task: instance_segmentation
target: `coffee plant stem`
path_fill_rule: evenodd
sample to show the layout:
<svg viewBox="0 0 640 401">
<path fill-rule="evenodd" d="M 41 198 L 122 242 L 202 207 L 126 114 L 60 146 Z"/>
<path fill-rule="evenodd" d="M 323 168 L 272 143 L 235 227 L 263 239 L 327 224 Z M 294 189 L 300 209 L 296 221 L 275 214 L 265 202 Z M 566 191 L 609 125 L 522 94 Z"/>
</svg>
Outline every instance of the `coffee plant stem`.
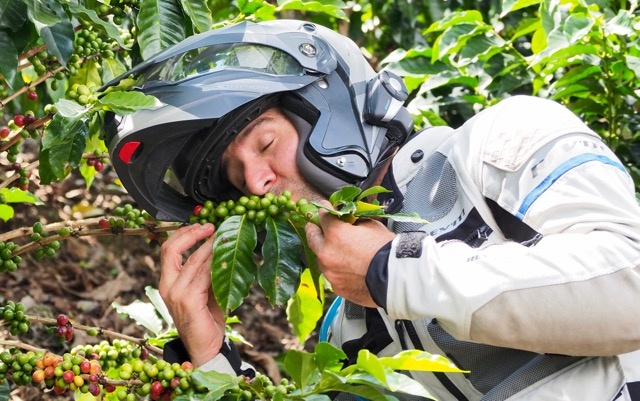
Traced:
<svg viewBox="0 0 640 401">
<path fill-rule="evenodd" d="M 152 345 L 148 344 L 147 340 L 142 338 L 137 338 L 113 331 L 97 327 L 74 323 L 72 325 L 74 329 L 83 331 L 96 330 L 98 336 L 101 336 L 113 339 L 121 339 L 148 349 L 148 350 L 162 356 L 162 349 Z M 57 320 L 53 318 L 49 318 L 37 316 L 25 315 L 25 318 L 29 320 L 30 323 L 38 323 L 48 325 L 57 325 Z M 6 325 L 8 321 L 0 320 L 0 326 Z M 22 347 L 21 348 L 29 350 L 34 350 L 39 351 L 35 347 L 29 346 L 34 349 Z M 0 344 L 3 344 L 1 340 L 0 339 Z M 28 345 L 29 344 L 21 343 L 22 344 Z"/>
<path fill-rule="evenodd" d="M 7 140 L 0 143 L 0 153 L 4 152 L 7 150 L 16 143 L 22 139 L 20 135 L 20 131 L 18 131 L 18 132 Z"/>
<path fill-rule="evenodd" d="M 0 190 L 4 188 L 9 186 L 12 183 L 20 178 L 20 174 L 16 173 L 9 177 L 5 180 L 6 181 L 0 182 Z M 29 171 L 30 171 L 34 169 L 39 165 L 39 161 L 35 161 L 23 167 L 21 167 Z"/>
<path fill-rule="evenodd" d="M 116 235 L 137 236 L 144 235 L 150 232 L 156 233 L 161 232 L 165 232 L 177 230 L 180 226 L 170 223 L 170 225 L 150 226 L 142 228 L 130 228 L 114 229 L 110 228 L 104 229 L 98 229 L 76 230 L 69 236 L 62 236 L 58 234 L 43 238 L 40 241 L 30 242 L 17 248 L 12 254 L 12 256 L 17 256 L 22 254 L 39 248 L 45 245 L 53 242 L 67 239 L 73 237 L 96 236 Z"/>
<path fill-rule="evenodd" d="M 45 352 L 48 350 L 41 348 L 39 348 L 23 342 L 19 340 L 6 340 L 0 339 L 0 345 L 18 348 L 21 349 L 28 351 L 39 352 Z M 5 321 L 0 321 L 0 322 L 4 322 Z"/>
<path fill-rule="evenodd" d="M 37 79 L 27 84 L 10 95 L 4 99 L 0 100 L 0 109 L 4 108 L 10 101 L 17 97 L 34 88 L 41 83 L 54 76 L 57 72 L 62 71 L 67 68 L 64 66 L 60 66 L 53 70 L 48 71 Z"/>
<path fill-rule="evenodd" d="M 43 226 L 44 232 L 51 232 L 56 231 L 60 228 L 65 227 L 69 227 L 75 230 L 78 230 L 90 225 L 97 224 L 102 217 L 96 217 L 87 219 L 72 221 L 64 221 L 48 224 Z M 0 235 L 0 241 L 6 241 L 23 236 L 33 234 L 33 226 L 26 226 L 1 234 Z"/>
</svg>

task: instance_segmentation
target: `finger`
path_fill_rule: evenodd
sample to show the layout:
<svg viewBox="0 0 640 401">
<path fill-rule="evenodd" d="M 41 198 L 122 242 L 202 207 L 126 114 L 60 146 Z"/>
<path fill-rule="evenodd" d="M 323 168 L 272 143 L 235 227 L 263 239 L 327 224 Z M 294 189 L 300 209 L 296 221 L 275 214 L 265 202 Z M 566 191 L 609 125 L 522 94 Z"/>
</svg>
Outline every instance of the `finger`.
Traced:
<svg viewBox="0 0 640 401">
<path fill-rule="evenodd" d="M 177 277 L 182 267 L 182 256 L 184 252 L 191 248 L 199 241 L 213 235 L 214 229 L 212 224 L 201 225 L 194 224 L 180 229 L 170 236 L 168 240 L 163 243 L 161 250 L 161 281 L 173 282 Z"/>
<path fill-rule="evenodd" d="M 324 244 L 325 239 L 321 228 L 314 224 L 305 224 L 305 231 L 308 247 L 317 255 L 322 248 Z"/>
<path fill-rule="evenodd" d="M 183 266 L 179 276 L 180 280 L 187 284 L 190 283 L 202 274 L 208 277 L 206 282 L 210 282 L 210 268 L 213 255 L 212 251 L 213 237 L 212 235 L 207 241 L 191 254 Z"/>
</svg>

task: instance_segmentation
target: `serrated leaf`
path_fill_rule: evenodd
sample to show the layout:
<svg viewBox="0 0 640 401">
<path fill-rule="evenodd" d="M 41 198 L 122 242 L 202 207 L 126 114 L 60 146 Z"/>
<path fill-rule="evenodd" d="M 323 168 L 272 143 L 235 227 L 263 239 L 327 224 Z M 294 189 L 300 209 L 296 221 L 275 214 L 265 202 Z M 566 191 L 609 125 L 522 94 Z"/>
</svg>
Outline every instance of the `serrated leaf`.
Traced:
<svg viewBox="0 0 640 401">
<path fill-rule="evenodd" d="M 391 357 L 381 357 L 377 359 L 382 366 L 388 367 L 394 370 L 424 371 L 443 372 L 452 372 L 463 373 L 468 372 L 459 369 L 448 359 L 444 356 L 432 354 L 425 351 L 415 350 L 407 350 L 399 353 Z"/>
<path fill-rule="evenodd" d="M 0 72 L 8 86 L 12 89 L 18 66 L 18 53 L 12 40 L 8 33 L 4 31 L 0 31 L 0 54 L 3 54 L 0 58 Z"/>
<path fill-rule="evenodd" d="M 42 201 L 32 193 L 13 187 L 15 188 L 3 188 L 0 190 L 0 194 L 5 195 L 5 203 L 25 203 L 37 205 L 45 205 Z"/>
<path fill-rule="evenodd" d="M 313 354 L 306 352 L 291 349 L 286 355 L 284 361 L 284 366 L 286 371 L 295 382 L 300 389 L 304 389 L 308 386 L 312 386 L 320 380 L 320 373 Z"/>
<path fill-rule="evenodd" d="M 120 115 L 126 115 L 141 109 L 146 109 L 154 107 L 159 104 L 157 100 L 154 96 L 146 95 L 144 93 L 135 91 L 131 91 L 127 92 L 110 92 L 103 96 L 94 104 L 94 108 L 100 108 L 112 111 Z"/>
<path fill-rule="evenodd" d="M 155 307 L 150 303 L 143 302 L 139 300 L 136 300 L 128 305 L 122 305 L 116 302 L 112 302 L 111 306 L 119 313 L 128 315 L 132 319 L 139 325 L 144 327 L 156 336 L 157 336 L 162 332 L 163 324 L 161 319 L 157 316 Z"/>
<path fill-rule="evenodd" d="M 258 282 L 265 291 L 267 298 L 272 305 L 280 306 L 285 304 L 297 290 L 300 283 L 300 276 L 303 269 L 301 261 L 302 251 L 302 243 L 297 233 L 289 222 L 268 217 L 265 221 L 266 236 L 262 248 L 263 263 L 258 270 Z"/>
<path fill-rule="evenodd" d="M 304 343 L 310 334 L 314 331 L 317 326 L 318 322 L 322 317 L 324 308 L 324 299 L 323 288 L 320 293 L 316 289 L 316 285 L 313 277 L 309 269 L 305 269 L 302 274 L 299 287 L 288 303 L 286 311 L 287 316 L 287 320 L 291 325 L 294 333 L 301 343 Z"/>
<path fill-rule="evenodd" d="M 177 0 L 141 0 L 139 8 L 140 10 L 137 16 L 136 23 L 139 32 L 137 38 L 143 60 L 147 60 L 169 46 L 179 42 L 185 38 L 184 18 L 180 9 L 176 3 Z"/>
<path fill-rule="evenodd" d="M 257 244 L 257 233 L 254 224 L 246 218 L 246 215 L 241 216 L 235 215 L 224 221 L 218 226 L 213 244 L 213 258 L 211 266 L 212 274 L 212 287 L 219 305 L 224 311 L 236 309 L 242 303 L 255 279 L 257 271 L 257 266 L 253 258 L 253 253 Z"/>
<path fill-rule="evenodd" d="M 67 5 L 69 10 L 76 18 L 90 21 L 93 29 L 99 32 L 104 33 L 110 38 L 116 41 L 121 48 L 128 49 L 129 47 L 122 38 L 118 29 L 115 25 L 109 22 L 102 20 L 94 10 L 90 10 L 79 4 L 75 4 L 70 1 Z"/>
<path fill-rule="evenodd" d="M 11 0 L 0 0 L 0 29 L 10 29 L 15 32 L 19 30 L 25 22 L 27 18 L 27 10 L 21 1 Z"/>
<path fill-rule="evenodd" d="M 211 11 L 206 1 L 204 0 L 180 0 L 182 5 L 183 10 L 190 19 L 196 32 L 205 32 L 211 29 L 213 22 L 211 15 Z"/>
<path fill-rule="evenodd" d="M 15 213 L 14 214 L 14 209 L 12 206 L 5 204 L 0 204 L 0 219 L 1 219 L 5 222 L 6 222 L 14 217 Z"/>
</svg>

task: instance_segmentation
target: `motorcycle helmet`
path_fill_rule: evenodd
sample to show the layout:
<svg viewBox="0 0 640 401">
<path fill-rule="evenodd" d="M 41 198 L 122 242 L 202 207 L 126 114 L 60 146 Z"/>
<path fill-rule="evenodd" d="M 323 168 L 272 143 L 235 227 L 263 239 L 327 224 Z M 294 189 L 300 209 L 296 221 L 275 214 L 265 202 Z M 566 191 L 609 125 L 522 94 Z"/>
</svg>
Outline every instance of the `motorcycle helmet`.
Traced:
<svg viewBox="0 0 640 401">
<path fill-rule="evenodd" d="M 239 196 L 221 169 L 220 158 L 227 146 L 250 121 L 271 107 L 280 107 L 291 117 L 300 135 L 297 163 L 302 175 L 321 192 L 328 195 L 345 185 L 364 186 L 394 149 L 405 142 L 413 127 L 413 120 L 403 104 L 408 95 L 401 78 L 387 71 L 376 74 L 353 41 L 327 28 L 309 22 L 293 20 L 277 20 L 265 22 L 244 22 L 192 36 L 152 57 L 105 85 L 102 90 L 117 85 L 123 78 L 134 78 L 134 89 L 158 98 L 158 106 L 121 116 L 109 112 L 105 119 L 105 138 L 115 170 L 124 186 L 139 206 L 159 220 L 172 221 L 187 221 L 195 206 L 208 200 L 221 201 Z"/>
</svg>

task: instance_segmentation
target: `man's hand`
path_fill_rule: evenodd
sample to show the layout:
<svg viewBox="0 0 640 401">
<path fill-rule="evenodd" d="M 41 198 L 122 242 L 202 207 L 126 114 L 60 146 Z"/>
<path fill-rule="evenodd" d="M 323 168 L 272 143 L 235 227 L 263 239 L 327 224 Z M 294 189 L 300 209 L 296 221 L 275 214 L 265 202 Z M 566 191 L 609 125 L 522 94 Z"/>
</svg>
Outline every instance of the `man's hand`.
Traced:
<svg viewBox="0 0 640 401">
<path fill-rule="evenodd" d="M 212 224 L 201 225 L 195 224 L 180 228 L 163 244 L 161 252 L 161 276 L 159 286 L 159 292 L 167 306 L 178 331 L 194 365 L 198 367 L 218 354 L 225 336 L 225 320 L 224 313 L 216 302 L 211 287 L 211 277 L 210 268 L 212 257 L 212 245 L 214 229 Z M 191 254 L 183 264 L 183 253 L 195 246 L 197 242 L 208 238 L 206 242 Z"/>
<path fill-rule="evenodd" d="M 305 228 L 308 244 L 317 257 L 318 267 L 332 286 L 333 292 L 353 302 L 366 307 L 377 307 L 370 294 L 366 285 L 365 280 L 369 265 L 378 250 L 394 238 L 395 234 L 390 231 L 380 222 L 367 219 L 360 219 L 354 224 L 345 223 L 321 208 L 319 214 L 320 227 L 314 224 L 307 224 Z"/>
</svg>

